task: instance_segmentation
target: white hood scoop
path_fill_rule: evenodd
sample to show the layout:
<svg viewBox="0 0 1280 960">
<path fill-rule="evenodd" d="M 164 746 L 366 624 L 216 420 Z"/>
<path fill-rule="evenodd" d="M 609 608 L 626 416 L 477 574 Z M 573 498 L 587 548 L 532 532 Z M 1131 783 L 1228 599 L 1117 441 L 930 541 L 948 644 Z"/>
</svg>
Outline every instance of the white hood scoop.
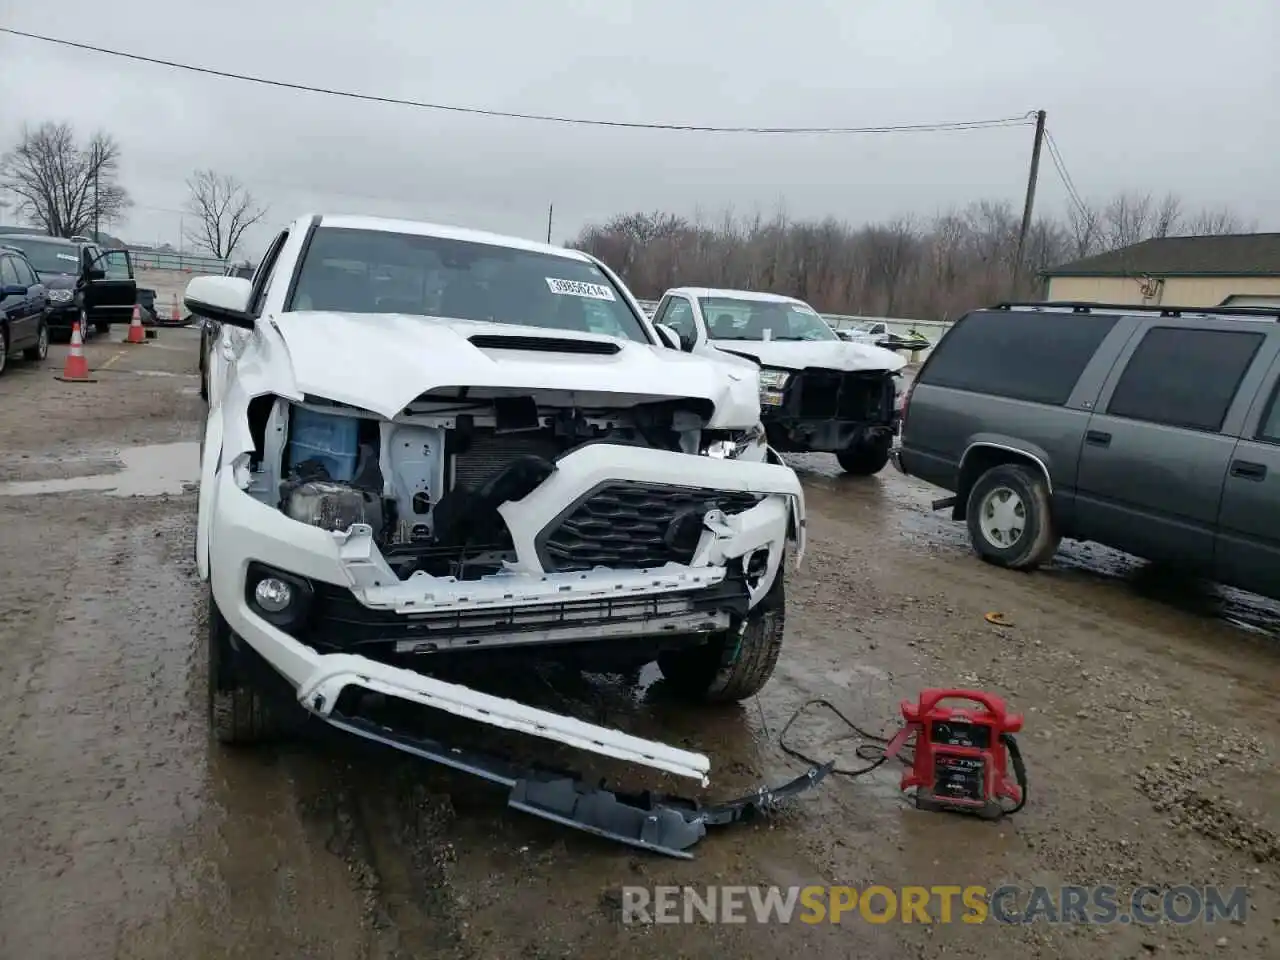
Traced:
<svg viewBox="0 0 1280 960">
<path fill-rule="evenodd" d="M 464 387 L 474 396 L 523 392 L 574 397 L 578 403 L 622 406 L 657 400 L 695 399 L 708 402 L 714 413 L 710 426 L 719 428 L 721 420 L 750 422 L 756 402 L 755 378 L 721 361 L 684 354 L 653 344 L 640 343 L 589 332 L 395 314 L 353 314 L 318 312 L 287 312 L 273 317 L 297 393 L 325 398 L 393 418 L 421 396 L 447 394 Z"/>
</svg>

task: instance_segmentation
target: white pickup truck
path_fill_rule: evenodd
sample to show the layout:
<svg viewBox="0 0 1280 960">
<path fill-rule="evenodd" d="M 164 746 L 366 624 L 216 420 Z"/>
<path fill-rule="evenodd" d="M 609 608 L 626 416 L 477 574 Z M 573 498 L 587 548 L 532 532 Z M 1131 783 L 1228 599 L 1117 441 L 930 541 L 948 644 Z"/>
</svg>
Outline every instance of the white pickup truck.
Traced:
<svg viewBox="0 0 1280 960">
<path fill-rule="evenodd" d="M 907 361 L 899 355 L 871 344 L 842 340 L 810 305 L 796 298 L 750 291 L 683 287 L 667 290 L 654 313 L 654 322 L 679 340 L 681 349 L 694 355 L 711 356 L 727 353 L 757 362 L 762 417 L 770 446 L 782 452 L 833 452 L 844 471 L 857 475 L 877 474 L 888 462 L 895 425 L 898 373 Z"/>
<path fill-rule="evenodd" d="M 515 806 L 645 846 L 679 850 L 705 824 L 686 809 L 667 809 L 661 831 L 615 798 L 585 806 L 570 792 L 506 773 L 361 711 L 368 699 L 436 709 L 703 781 L 710 771 L 707 757 L 506 699 L 453 682 L 478 661 L 516 678 L 543 661 L 623 673 L 656 659 L 671 686 L 701 700 L 732 701 L 751 696 L 770 678 L 782 644 L 785 613 L 782 566 L 789 541 L 803 550 L 804 504 L 797 476 L 764 441 L 754 369 L 733 360 L 684 356 L 666 344 L 616 274 L 587 254 L 527 241 L 414 222 L 328 215 L 300 218 L 275 239 L 251 280 L 233 276 L 195 278 L 186 289 L 186 307 L 207 324 L 209 413 L 203 446 L 196 547 L 199 573 L 210 582 L 209 689 L 211 725 L 221 741 L 253 740 L 273 733 L 283 704 L 356 734 L 509 784 Z"/>
</svg>

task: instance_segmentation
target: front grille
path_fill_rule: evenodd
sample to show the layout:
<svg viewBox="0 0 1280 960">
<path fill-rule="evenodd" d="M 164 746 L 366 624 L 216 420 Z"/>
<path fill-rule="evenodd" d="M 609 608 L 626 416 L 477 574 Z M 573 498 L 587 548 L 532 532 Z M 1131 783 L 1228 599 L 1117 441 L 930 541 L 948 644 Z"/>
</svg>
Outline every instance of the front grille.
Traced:
<svg viewBox="0 0 1280 960">
<path fill-rule="evenodd" d="M 685 564 L 691 560 L 696 546 L 669 535 L 677 516 L 692 514 L 699 518 L 709 510 L 718 509 L 730 515 L 742 512 L 760 503 L 762 495 L 710 489 L 615 481 L 588 493 L 540 533 L 537 540 L 541 563 L 548 572 L 586 570 L 599 566 L 617 569 L 655 568 L 670 562 Z"/>
<path fill-rule="evenodd" d="M 875 422 L 889 419 L 892 405 L 892 380 L 880 371 L 861 373 L 841 373 L 837 371 L 810 369 L 798 374 L 791 388 L 797 417 L 817 419 L 832 419 Z"/>
<path fill-rule="evenodd" d="M 314 583 L 314 593 L 305 631 L 299 638 L 322 652 L 416 653 L 445 651 L 477 646 L 516 646 L 529 643 L 593 639 L 604 635 L 629 636 L 659 635 L 676 628 L 683 634 L 725 629 L 731 620 L 745 616 L 749 605 L 747 589 L 740 578 L 730 577 L 712 586 L 688 591 L 536 605 L 408 614 L 365 607 L 348 588 L 321 582 Z"/>
</svg>

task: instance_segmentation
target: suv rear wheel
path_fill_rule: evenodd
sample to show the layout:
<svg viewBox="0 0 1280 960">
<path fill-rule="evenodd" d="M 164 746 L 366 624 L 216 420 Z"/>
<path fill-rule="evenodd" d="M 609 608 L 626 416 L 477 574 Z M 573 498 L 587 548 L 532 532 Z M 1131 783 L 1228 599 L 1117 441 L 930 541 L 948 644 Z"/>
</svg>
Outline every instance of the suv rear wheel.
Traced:
<svg viewBox="0 0 1280 960">
<path fill-rule="evenodd" d="M 37 341 L 35 345 L 24 350 L 24 358 L 30 361 L 43 361 L 47 358 L 49 343 L 49 333 L 46 321 L 40 320 L 38 330 Z"/>
<path fill-rule="evenodd" d="M 749 698 L 759 692 L 771 677 L 779 657 L 785 629 L 785 600 L 784 573 L 780 566 L 776 574 L 774 583 L 761 601 L 750 612 L 741 634 L 734 632 L 722 634 L 700 646 L 665 652 L 659 655 L 658 664 L 664 676 L 673 688 L 686 697 L 708 703 L 730 703 Z"/>
<path fill-rule="evenodd" d="M 966 505 L 966 520 L 972 545 L 983 560 L 1009 569 L 1028 570 L 1038 567 L 1053 556 L 1061 540 L 1054 527 L 1047 482 L 1040 470 L 1021 464 L 1001 464 L 984 472 L 971 488 Z"/>
</svg>

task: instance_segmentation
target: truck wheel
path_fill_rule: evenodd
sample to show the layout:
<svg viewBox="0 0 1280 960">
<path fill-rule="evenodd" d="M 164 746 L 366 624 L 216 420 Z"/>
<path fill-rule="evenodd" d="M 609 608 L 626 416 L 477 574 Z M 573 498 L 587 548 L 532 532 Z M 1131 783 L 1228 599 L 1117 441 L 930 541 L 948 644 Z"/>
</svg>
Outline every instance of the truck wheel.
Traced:
<svg viewBox="0 0 1280 960">
<path fill-rule="evenodd" d="M 281 732 L 275 707 L 263 694 L 237 675 L 234 652 L 231 642 L 231 629 L 219 612 L 210 588 L 208 596 L 208 699 L 210 728 L 215 739 L 224 744 L 248 744 L 271 740 Z"/>
<path fill-rule="evenodd" d="M 785 629 L 785 593 L 783 572 L 780 567 L 773 584 L 765 596 L 749 614 L 743 633 L 731 632 L 722 634 L 702 645 L 685 649 L 663 652 L 658 659 L 659 666 L 669 683 L 684 696 L 707 703 L 723 703 L 736 702 L 754 696 L 770 679 L 779 657 Z"/>
<path fill-rule="evenodd" d="M 838 452 L 836 456 L 840 465 L 845 472 L 858 476 L 869 476 L 878 473 L 888 462 L 892 446 L 892 434 L 880 433 L 872 437 L 858 439 L 845 450 Z"/>
<path fill-rule="evenodd" d="M 1031 467 L 1020 464 L 1002 464 L 989 469 L 973 485 L 966 504 L 966 520 L 972 545 L 983 560 L 1005 568 L 1020 570 L 1035 569 L 1053 556 L 1061 540 L 1053 521 L 1047 483 L 1042 473 Z"/>
</svg>

